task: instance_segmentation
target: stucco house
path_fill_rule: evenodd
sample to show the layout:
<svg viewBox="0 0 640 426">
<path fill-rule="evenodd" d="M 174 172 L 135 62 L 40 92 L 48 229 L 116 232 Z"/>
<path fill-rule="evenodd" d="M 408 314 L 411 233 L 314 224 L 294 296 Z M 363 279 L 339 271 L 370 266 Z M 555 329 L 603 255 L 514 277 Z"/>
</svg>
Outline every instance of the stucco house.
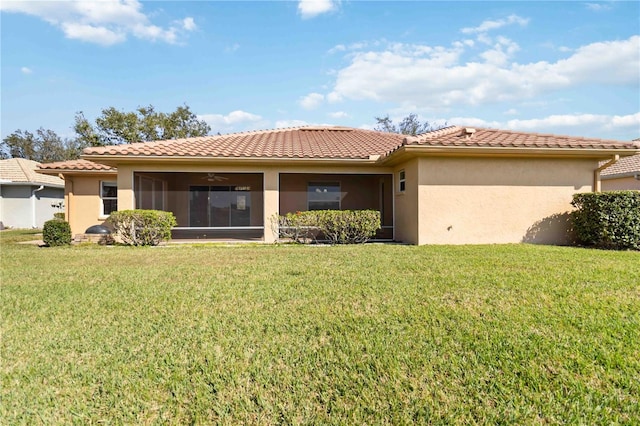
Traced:
<svg viewBox="0 0 640 426">
<path fill-rule="evenodd" d="M 633 156 L 622 158 L 614 164 L 602 170 L 601 175 L 603 191 L 622 190 L 640 190 L 640 154 Z"/>
<path fill-rule="evenodd" d="M 67 216 L 74 233 L 81 233 L 90 226 L 102 222 L 115 209 L 151 208 L 172 211 L 179 225 L 173 230 L 173 238 L 231 238 L 276 241 L 278 236 L 270 221 L 275 214 L 315 209 L 374 209 L 380 211 L 383 227 L 377 238 L 415 244 L 444 244 L 528 242 L 562 244 L 569 241 L 566 219 L 573 193 L 599 190 L 601 161 L 611 162 L 640 152 L 640 144 L 627 142 L 453 126 L 414 137 L 353 128 L 332 126 L 309 126 L 84 149 L 82 160 L 40 165 L 40 173 L 64 175 Z"/>
<path fill-rule="evenodd" d="M 45 221 L 52 219 L 55 212 L 62 212 L 62 203 L 64 199 L 64 181 L 56 176 L 50 176 L 36 173 L 36 168 L 41 164 L 35 161 L 19 158 L 0 160 L 0 221 L 2 227 L 21 228 L 41 228 Z"/>
</svg>

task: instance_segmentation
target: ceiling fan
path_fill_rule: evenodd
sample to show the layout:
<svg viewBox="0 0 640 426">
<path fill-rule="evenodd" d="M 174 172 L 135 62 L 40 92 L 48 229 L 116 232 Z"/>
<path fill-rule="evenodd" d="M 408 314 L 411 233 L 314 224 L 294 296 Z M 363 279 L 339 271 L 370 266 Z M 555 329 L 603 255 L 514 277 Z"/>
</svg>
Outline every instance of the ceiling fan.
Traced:
<svg viewBox="0 0 640 426">
<path fill-rule="evenodd" d="M 228 180 L 228 178 L 223 176 L 216 175 L 215 173 L 207 173 L 207 176 L 202 178 L 203 179 L 205 179 L 210 182 L 223 181 Z"/>
</svg>

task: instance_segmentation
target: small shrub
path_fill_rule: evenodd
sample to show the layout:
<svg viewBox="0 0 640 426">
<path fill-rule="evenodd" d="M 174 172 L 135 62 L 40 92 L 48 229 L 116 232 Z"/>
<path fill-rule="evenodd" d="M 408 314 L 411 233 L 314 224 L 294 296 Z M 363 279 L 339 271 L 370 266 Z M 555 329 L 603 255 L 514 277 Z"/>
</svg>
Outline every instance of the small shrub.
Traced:
<svg viewBox="0 0 640 426">
<path fill-rule="evenodd" d="M 577 238 L 581 244 L 608 249 L 629 249 L 640 250 L 640 191 L 614 191 L 610 192 L 574 194 L 572 205 L 577 208 L 572 214 L 573 223 Z"/>
<path fill-rule="evenodd" d="M 152 210 L 123 210 L 114 212 L 111 214 L 108 220 L 112 225 L 116 233 L 120 238 L 124 244 L 136 246 L 154 246 L 163 241 L 168 241 L 171 237 L 171 228 L 177 225 L 175 217 L 171 212 Z"/>
<path fill-rule="evenodd" d="M 316 211 L 307 211 L 301 212 L 299 211 L 294 213 L 288 213 L 282 216 L 276 215 L 271 218 L 272 225 L 277 232 L 280 238 L 289 239 L 297 243 L 306 243 L 315 241 L 319 231 L 317 224 Z"/>
<path fill-rule="evenodd" d="M 308 211 L 292 213 L 277 217 L 278 230 L 280 238 L 288 238 L 299 243 L 311 242 L 321 238 L 332 244 L 345 244 L 364 243 L 374 236 L 377 230 L 381 228 L 380 212 L 372 210 L 320 210 L 318 211 Z"/>
<path fill-rule="evenodd" d="M 60 220 L 63 221 L 65 220 L 65 213 L 63 212 L 57 212 L 53 214 L 54 219 Z"/>
<path fill-rule="evenodd" d="M 69 245 L 71 244 L 71 231 L 69 223 L 65 221 L 57 219 L 52 219 L 44 223 L 43 230 L 43 240 L 45 244 L 51 247 Z"/>
</svg>

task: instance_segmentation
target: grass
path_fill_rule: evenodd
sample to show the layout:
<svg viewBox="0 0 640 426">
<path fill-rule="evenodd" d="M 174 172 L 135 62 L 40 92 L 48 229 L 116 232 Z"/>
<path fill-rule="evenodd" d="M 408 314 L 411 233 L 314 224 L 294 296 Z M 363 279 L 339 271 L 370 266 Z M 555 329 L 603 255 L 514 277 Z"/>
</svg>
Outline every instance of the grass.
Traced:
<svg viewBox="0 0 640 426">
<path fill-rule="evenodd" d="M 115 423 L 120 424 L 190 423 L 255 424 L 566 424 L 636 424 L 640 422 L 640 253 L 523 245 L 471 246 L 454 247 L 379 245 L 323 247 L 242 245 L 236 246 L 199 245 L 150 248 L 102 247 L 41 248 L 10 243 L 11 235 L 2 232 L 2 276 L 2 379 L 0 416 L 5 424 Z"/>
</svg>

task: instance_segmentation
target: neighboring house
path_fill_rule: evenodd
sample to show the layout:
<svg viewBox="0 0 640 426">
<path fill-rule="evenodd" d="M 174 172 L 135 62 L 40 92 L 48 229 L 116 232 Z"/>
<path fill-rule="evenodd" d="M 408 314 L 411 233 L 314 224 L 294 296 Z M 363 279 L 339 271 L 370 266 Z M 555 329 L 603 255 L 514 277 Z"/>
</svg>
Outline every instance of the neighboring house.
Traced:
<svg viewBox="0 0 640 426">
<path fill-rule="evenodd" d="M 173 233 L 174 238 L 222 238 L 255 239 L 272 242 L 278 238 L 271 220 L 276 214 L 317 209 L 374 209 L 380 211 L 383 227 L 377 238 L 415 244 L 441 244 L 529 242 L 561 244 L 569 242 L 568 219 L 573 193 L 595 191 L 599 184 L 599 161 L 640 153 L 640 144 L 615 141 L 452 126 L 414 137 L 346 127 L 312 126 L 84 149 L 83 160 L 41 165 L 40 173 L 65 175 L 67 215 L 74 233 L 81 233 L 90 226 L 105 220 L 111 211 L 137 208 L 166 210 L 175 213 L 178 224 Z"/>
<path fill-rule="evenodd" d="M 622 158 L 612 165 L 606 168 L 601 171 L 602 189 L 604 191 L 619 190 L 640 190 L 640 154 L 633 156 Z"/>
<path fill-rule="evenodd" d="M 2 227 L 21 228 L 41 228 L 45 221 L 52 219 L 55 212 L 63 212 L 64 181 L 56 176 L 49 176 L 41 174 L 35 171 L 40 164 L 35 161 L 19 158 L 0 160 L 0 220 Z"/>
</svg>

